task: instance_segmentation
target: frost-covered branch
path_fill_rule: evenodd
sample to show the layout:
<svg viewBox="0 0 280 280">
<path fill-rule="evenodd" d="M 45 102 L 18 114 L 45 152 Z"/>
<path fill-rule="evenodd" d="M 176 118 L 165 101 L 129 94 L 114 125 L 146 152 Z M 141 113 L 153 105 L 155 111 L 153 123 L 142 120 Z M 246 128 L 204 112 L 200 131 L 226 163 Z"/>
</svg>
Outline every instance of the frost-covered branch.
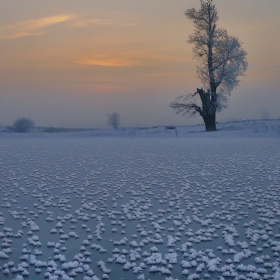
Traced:
<svg viewBox="0 0 280 280">
<path fill-rule="evenodd" d="M 189 36 L 188 42 L 194 45 L 193 49 L 194 57 L 199 60 L 199 64 L 197 67 L 197 74 L 203 85 L 206 90 L 211 92 L 212 100 L 217 106 L 217 111 L 221 110 L 227 106 L 227 99 L 225 95 L 230 95 L 233 89 L 239 85 L 239 77 L 244 75 L 248 67 L 246 59 L 247 54 L 242 47 L 242 43 L 235 37 L 229 35 L 225 29 L 217 28 L 218 15 L 216 7 L 211 0 L 206 1 L 201 1 L 201 6 L 199 10 L 192 8 L 186 11 L 187 18 L 192 21 L 195 27 L 195 32 Z"/>
<path fill-rule="evenodd" d="M 247 54 L 238 38 L 229 35 L 225 29 L 216 27 L 219 19 L 217 10 L 212 0 L 200 0 L 200 9 L 196 10 L 195 8 L 188 9 L 185 14 L 188 19 L 193 22 L 195 28 L 194 33 L 189 36 L 188 42 L 193 45 L 193 52 L 194 56 L 199 62 L 196 69 L 197 75 L 203 85 L 203 89 L 198 89 L 196 93 L 192 95 L 179 96 L 170 106 L 177 114 L 181 113 L 184 115 L 193 116 L 197 114 L 202 116 L 208 131 L 216 130 L 216 113 L 221 111 L 227 107 L 228 103 L 228 98 L 234 88 L 239 85 L 239 77 L 245 75 L 248 65 L 246 58 Z M 198 95 L 200 100 L 196 100 L 196 95 Z"/>
</svg>

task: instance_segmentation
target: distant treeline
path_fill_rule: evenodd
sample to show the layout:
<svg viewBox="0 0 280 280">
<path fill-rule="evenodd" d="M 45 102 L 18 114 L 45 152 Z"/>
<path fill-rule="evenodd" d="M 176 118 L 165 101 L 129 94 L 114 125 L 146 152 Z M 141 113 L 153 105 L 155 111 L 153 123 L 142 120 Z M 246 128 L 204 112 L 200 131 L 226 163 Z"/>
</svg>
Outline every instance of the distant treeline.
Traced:
<svg viewBox="0 0 280 280">
<path fill-rule="evenodd" d="M 0 132 L 5 133 L 20 132 L 24 133 L 29 132 L 38 133 L 42 132 L 47 133 L 73 132 L 84 131 L 94 130 L 95 129 L 81 128 L 68 128 L 50 127 L 36 127 L 31 130 L 28 130 L 18 131 L 12 126 L 4 126 L 0 127 Z"/>
<path fill-rule="evenodd" d="M 71 132 L 86 131 L 91 130 L 93 129 L 79 128 L 65 128 L 49 127 L 41 127 L 39 128 L 40 132 L 52 133 L 67 132 Z"/>
</svg>

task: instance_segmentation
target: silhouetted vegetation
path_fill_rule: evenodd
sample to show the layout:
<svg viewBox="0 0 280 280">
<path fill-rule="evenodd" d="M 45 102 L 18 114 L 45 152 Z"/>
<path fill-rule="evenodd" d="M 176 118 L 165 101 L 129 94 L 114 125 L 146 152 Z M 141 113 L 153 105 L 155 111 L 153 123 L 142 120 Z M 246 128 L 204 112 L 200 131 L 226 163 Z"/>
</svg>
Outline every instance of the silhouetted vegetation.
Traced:
<svg viewBox="0 0 280 280">
<path fill-rule="evenodd" d="M 35 126 L 33 121 L 29 119 L 25 118 L 18 118 L 13 124 L 13 128 L 14 132 L 21 133 L 26 133 L 31 131 L 34 126 Z"/>
<path fill-rule="evenodd" d="M 182 113 L 185 116 L 190 116 L 200 115 L 204 122 L 206 131 L 216 131 L 216 114 L 227 108 L 228 103 L 228 99 L 233 89 L 239 85 L 239 77 L 244 75 L 247 69 L 248 64 L 246 59 L 247 55 L 246 51 L 242 48 L 242 44 L 237 37 L 230 36 L 225 29 L 216 27 L 219 19 L 217 10 L 212 0 L 200 0 L 201 6 L 197 11 L 195 8 L 188 9 L 185 14 L 188 19 L 193 22 L 195 29 L 194 33 L 189 36 L 188 42 L 194 46 L 193 49 L 194 56 L 199 62 L 197 69 L 197 75 L 203 87 L 198 89 L 193 93 L 177 97 L 174 102 L 171 102 L 169 106 L 178 114 Z"/>
<path fill-rule="evenodd" d="M 116 129 L 118 129 L 120 124 L 120 115 L 117 113 L 111 113 L 113 114 L 108 114 L 108 120 L 107 124 L 114 127 Z"/>
<path fill-rule="evenodd" d="M 41 132 L 52 133 L 56 133 L 69 132 L 73 132 L 84 131 L 91 130 L 93 129 L 77 128 L 66 128 L 50 127 L 43 127 L 41 131 Z"/>
</svg>

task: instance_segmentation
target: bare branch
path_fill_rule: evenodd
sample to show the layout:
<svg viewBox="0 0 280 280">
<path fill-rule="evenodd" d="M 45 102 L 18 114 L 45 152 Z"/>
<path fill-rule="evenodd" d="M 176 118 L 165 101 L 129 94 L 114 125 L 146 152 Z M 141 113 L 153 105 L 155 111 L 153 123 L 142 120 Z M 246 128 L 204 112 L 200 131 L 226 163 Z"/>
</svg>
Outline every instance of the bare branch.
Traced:
<svg viewBox="0 0 280 280">
<path fill-rule="evenodd" d="M 247 53 L 243 50 L 241 42 L 235 37 L 229 36 L 226 30 L 217 27 L 218 15 L 217 10 L 212 0 L 200 0 L 200 9 L 196 10 L 195 8 L 188 9 L 185 13 L 186 17 L 193 22 L 195 28 L 194 33 L 189 36 L 188 43 L 193 44 L 193 50 L 194 58 L 198 59 L 199 63 L 196 68 L 198 77 L 203 85 L 203 89 L 197 89 L 197 92 L 176 98 L 174 102 L 169 105 L 177 114 L 182 113 L 183 115 L 192 116 L 198 114 L 202 116 L 206 127 L 206 131 L 211 131 L 216 130 L 216 113 L 221 111 L 227 107 L 228 101 L 228 97 L 233 89 L 239 85 L 239 77 L 244 75 L 248 66 L 246 59 Z"/>
<path fill-rule="evenodd" d="M 171 102 L 169 106 L 174 110 L 176 114 L 178 114 L 182 113 L 183 116 L 190 116 L 188 117 L 194 116 L 197 114 L 201 115 L 202 117 L 203 113 L 203 112 L 200 106 L 196 103 L 194 99 L 197 93 L 196 91 L 194 94 L 183 95 L 176 98 L 174 102 Z"/>
<path fill-rule="evenodd" d="M 201 7 L 197 10 L 194 8 L 187 10 L 185 14 L 193 23 L 195 27 L 195 32 L 189 36 L 188 42 L 194 46 L 193 49 L 194 58 L 198 59 L 200 63 L 197 67 L 197 75 L 207 92 L 209 89 L 211 92 L 211 100 L 213 104 L 216 104 L 218 112 L 219 111 L 227 106 L 227 99 L 223 94 L 230 95 L 232 90 L 239 85 L 239 77 L 244 75 L 248 66 L 246 59 L 247 54 L 242 47 L 242 43 L 235 37 L 229 36 L 226 30 L 222 28 L 217 28 L 218 14 L 215 6 L 212 2 L 212 0 L 201 0 Z M 218 98 L 219 93 L 224 98 Z M 221 102 L 226 102 L 223 104 L 219 103 Z"/>
</svg>

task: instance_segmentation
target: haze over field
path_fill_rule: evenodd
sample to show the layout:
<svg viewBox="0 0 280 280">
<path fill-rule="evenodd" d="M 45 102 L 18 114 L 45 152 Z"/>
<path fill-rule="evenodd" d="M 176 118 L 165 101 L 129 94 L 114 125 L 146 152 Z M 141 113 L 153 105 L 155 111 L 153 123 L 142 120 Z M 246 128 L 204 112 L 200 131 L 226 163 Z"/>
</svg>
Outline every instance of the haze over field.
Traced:
<svg viewBox="0 0 280 280">
<path fill-rule="evenodd" d="M 176 116 L 167 105 L 176 97 L 183 94 L 193 92 L 200 84 L 196 78 L 195 69 L 196 62 L 192 57 L 192 48 L 186 41 L 193 30 L 193 26 L 184 15 L 185 10 L 192 7 L 199 8 L 199 1 L 171 1 L 167 0 L 139 1 L 86 1 L 62 0 L 58 2 L 40 1 L 31 0 L 23 2 L 2 1 L 0 5 L 0 125 L 11 124 L 18 117 L 27 117 L 33 119 L 37 125 L 49 126 L 88 127 L 106 126 L 106 114 L 117 111 L 121 116 L 122 126 L 201 123 L 200 118 L 187 119 Z M 229 109 L 218 115 L 218 120 L 261 118 L 263 109 L 269 111 L 272 118 L 279 118 L 280 58 L 278 48 L 280 42 L 279 27 L 280 2 L 273 0 L 264 1 L 258 0 L 235 1 L 215 0 L 220 17 L 219 26 L 227 29 L 229 33 L 239 38 L 244 44 L 244 48 L 248 53 L 249 68 L 239 87 L 232 94 L 229 104 Z"/>
</svg>

